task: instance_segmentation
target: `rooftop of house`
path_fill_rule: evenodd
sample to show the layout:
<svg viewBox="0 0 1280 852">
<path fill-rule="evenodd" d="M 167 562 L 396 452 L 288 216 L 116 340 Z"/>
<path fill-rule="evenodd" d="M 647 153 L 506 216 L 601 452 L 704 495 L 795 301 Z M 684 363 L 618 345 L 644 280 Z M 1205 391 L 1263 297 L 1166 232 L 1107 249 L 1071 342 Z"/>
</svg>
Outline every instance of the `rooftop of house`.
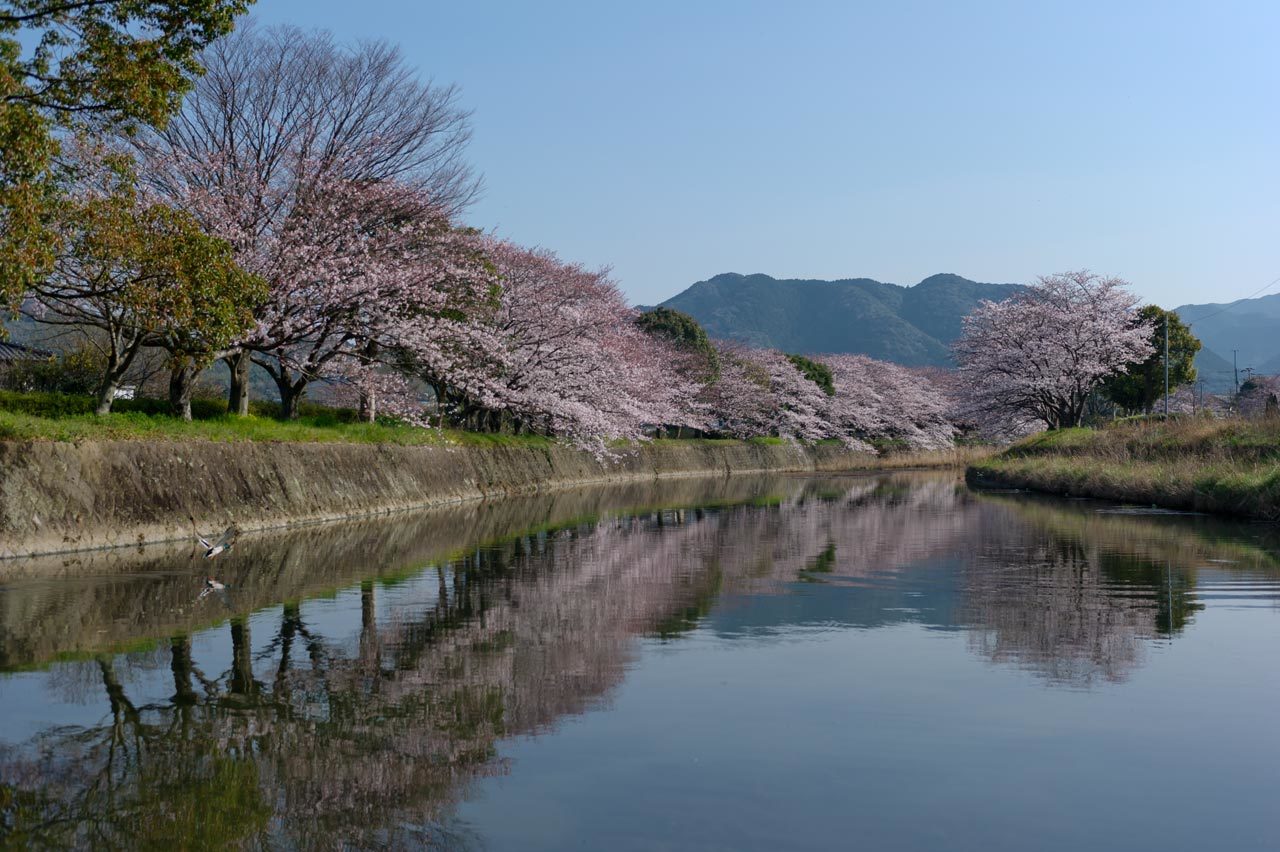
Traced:
<svg viewBox="0 0 1280 852">
<path fill-rule="evenodd" d="M 10 342 L 0 341 L 0 364 L 24 361 L 42 360 L 52 357 L 53 353 L 49 351 Z"/>
</svg>

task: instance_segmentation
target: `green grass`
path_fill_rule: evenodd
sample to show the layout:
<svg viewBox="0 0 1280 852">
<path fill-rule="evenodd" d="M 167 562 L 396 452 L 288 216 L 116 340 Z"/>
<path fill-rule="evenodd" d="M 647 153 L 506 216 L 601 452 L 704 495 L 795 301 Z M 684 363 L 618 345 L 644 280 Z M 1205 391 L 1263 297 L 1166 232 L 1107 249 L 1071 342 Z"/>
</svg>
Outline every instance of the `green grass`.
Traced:
<svg viewBox="0 0 1280 852">
<path fill-rule="evenodd" d="M 451 430 L 426 429 L 386 420 L 373 423 L 358 422 L 352 410 L 305 406 L 299 419 L 285 422 L 269 416 L 275 409 L 269 404 L 255 405 L 251 417 L 228 416 L 221 401 L 200 400 L 193 403 L 193 421 L 186 422 L 165 413 L 166 403 L 148 399 L 116 401 L 116 411 L 104 416 L 94 416 L 91 397 L 56 394 L 0 392 L 0 440 L 25 440 L 78 442 L 97 440 L 183 441 L 196 440 L 223 442 L 247 441 L 312 443 L 329 442 L 406 445 L 547 446 L 551 440 L 540 436 L 491 435 Z"/>
<path fill-rule="evenodd" d="M 1166 423 L 1148 421 L 1120 422 L 1103 429 L 1066 429 L 1034 436 L 989 459 L 970 466 L 968 474 L 971 483 L 1030 488 L 1046 492 L 1237 515 L 1280 521 L 1280 422 L 1264 421 L 1188 419 Z"/>
<path fill-rule="evenodd" d="M 452 433 L 404 426 L 357 423 L 328 423 L 322 418 L 306 417 L 287 422 L 252 416 L 242 418 L 225 415 L 189 422 L 167 416 L 136 413 L 114 413 L 101 417 L 90 414 L 52 418 L 0 410 L 0 440 L 43 440 L 79 442 L 89 440 L 200 440 L 224 442 L 240 441 L 295 442 L 333 442 L 424 445 L 456 442 Z"/>
<path fill-rule="evenodd" d="M 359 422 L 355 410 L 303 404 L 296 421 L 277 420 L 278 403 L 253 402 L 250 417 L 228 416 L 224 400 L 193 399 L 193 421 L 187 422 L 169 415 L 167 401 L 154 399 L 117 400 L 110 415 L 94 416 L 91 396 L 52 393 L 0 391 L 0 440 L 83 442 L 96 440 L 312 443 L 351 443 L 414 446 L 455 446 L 533 448 L 545 450 L 558 442 L 545 436 L 482 433 L 451 429 L 420 428 L 384 418 L 375 423 Z M 911 467 L 959 467 L 989 452 L 988 448 L 966 448 L 929 452 L 904 451 L 901 446 L 885 444 L 879 456 L 868 455 L 854 466 L 865 470 Z M 724 447 L 734 445 L 780 446 L 788 442 L 778 437 L 759 437 L 743 440 L 724 438 L 664 438 L 651 441 L 655 445 Z M 610 442 L 612 449 L 624 450 L 632 445 L 627 441 Z M 823 441 L 818 444 L 838 446 L 839 441 Z"/>
</svg>

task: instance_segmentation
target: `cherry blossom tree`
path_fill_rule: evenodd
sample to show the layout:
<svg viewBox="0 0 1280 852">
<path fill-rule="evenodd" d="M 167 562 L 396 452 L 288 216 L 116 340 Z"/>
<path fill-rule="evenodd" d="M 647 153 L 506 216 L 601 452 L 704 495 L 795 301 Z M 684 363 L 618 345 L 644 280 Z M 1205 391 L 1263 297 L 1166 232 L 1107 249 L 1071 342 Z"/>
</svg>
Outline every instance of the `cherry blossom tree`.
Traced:
<svg viewBox="0 0 1280 852">
<path fill-rule="evenodd" d="M 703 388 L 702 397 L 710 430 L 729 436 L 741 438 L 769 436 L 808 440 L 842 437 L 827 415 L 830 408 L 830 399 L 820 386 L 805 374 L 789 356 L 775 350 L 747 348 L 739 344 L 717 340 L 715 344 L 719 367 L 718 376 Z"/>
<path fill-rule="evenodd" d="M 337 360 L 326 374 L 321 385 L 324 404 L 357 409 L 359 419 L 364 422 L 373 422 L 379 417 L 387 417 L 414 426 L 428 428 L 432 426 L 429 402 L 425 397 L 425 387 L 410 374 L 372 358 L 353 357 Z"/>
<path fill-rule="evenodd" d="M 230 410 L 247 414 L 250 359 L 274 360 L 277 385 L 284 389 L 304 374 L 289 359 L 315 326 L 294 322 L 297 297 L 310 291 L 312 282 L 291 277 L 319 266 L 342 265 L 351 237 L 324 242 L 317 239 L 316 222 L 322 195 L 343 182 L 361 185 L 392 182 L 424 194 L 436 211 L 451 219 L 476 196 L 480 184 L 462 157 L 470 133 L 469 114 L 457 105 L 457 90 L 420 81 L 396 48 L 382 42 L 363 42 L 351 48 L 337 44 L 330 34 L 287 27 L 264 29 L 248 24 L 210 46 L 199 58 L 206 70 L 167 127 L 130 140 L 143 156 L 145 180 L 168 202 L 197 216 L 210 232 L 232 243 L 239 264 L 270 281 L 272 293 L 257 307 L 258 325 L 227 358 L 232 375 Z M 308 253 L 304 261 L 296 255 L 300 242 Z M 296 399 L 286 390 L 285 409 Z"/>
<path fill-rule="evenodd" d="M 879 439 L 899 442 L 912 449 L 925 450 L 943 449 L 953 445 L 957 430 L 950 419 L 947 399 L 941 387 L 926 374 L 893 363 L 875 360 L 862 355 L 830 355 L 821 359 L 832 371 L 835 393 L 829 399 L 828 418 L 843 435 L 869 440 Z"/>
<path fill-rule="evenodd" d="M 1280 376 L 1253 375 L 1241 384 L 1239 393 L 1236 398 L 1236 408 L 1239 416 L 1249 418 L 1280 418 Z M 1189 399 L 1185 392 L 1179 397 L 1175 393 L 1170 402 L 1170 412 L 1187 413 Z"/>
<path fill-rule="evenodd" d="M 493 348 L 475 352 L 469 363 L 454 362 L 452 372 L 435 371 L 437 390 L 459 421 L 476 429 L 528 431 L 567 436 L 598 451 L 610 440 L 643 438 L 646 426 L 678 422 L 687 416 L 696 387 L 670 369 L 681 356 L 671 345 L 646 334 L 635 322 L 636 314 L 606 270 L 595 270 L 560 260 L 553 252 L 492 240 L 486 250 L 501 280 L 500 304 L 487 330 L 493 337 Z"/>
<path fill-rule="evenodd" d="M 663 424 L 662 431 L 678 438 L 704 435 L 707 427 L 707 408 L 702 387 L 717 380 L 719 372 L 718 354 L 715 347 L 703 328 L 690 315 L 665 307 L 657 307 L 637 316 L 636 323 L 649 337 L 657 340 L 663 348 L 671 352 L 671 361 L 666 365 L 669 374 L 679 377 L 693 393 L 685 393 L 679 401 L 677 420 Z"/>
<path fill-rule="evenodd" d="M 1045 429 L 1044 423 L 1025 416 L 1011 416 L 1007 413 L 996 413 L 976 408 L 970 400 L 967 383 L 957 370 L 937 367 L 919 367 L 911 371 L 925 377 L 941 400 L 948 422 L 954 426 L 957 438 L 964 437 L 976 438 L 992 443 L 1009 443 Z"/>
<path fill-rule="evenodd" d="M 765 434 L 794 439 L 817 440 L 834 437 L 842 437 L 827 416 L 829 398 L 820 384 L 805 373 L 792 357 L 770 348 L 753 353 L 754 359 L 764 368 L 769 380 L 769 393 L 771 397 L 771 414 Z"/>
<path fill-rule="evenodd" d="M 1133 321 L 1137 299 L 1126 290 L 1127 283 L 1117 278 L 1099 276 L 1086 270 L 1043 277 L 1020 294 L 1000 302 L 985 301 L 966 318 L 962 335 L 953 348 L 969 407 L 983 416 L 1014 420 L 1035 419 L 1052 429 L 1078 425 L 1089 397 L 1105 379 L 1132 363 L 1141 362 L 1152 353 L 1150 324 Z"/>
<path fill-rule="evenodd" d="M 698 396 L 707 414 L 707 429 L 712 433 L 735 437 L 749 437 L 768 434 L 771 417 L 771 408 L 774 403 L 767 371 L 751 357 L 753 351 L 742 345 L 729 341 L 712 341 L 715 359 L 718 367 L 714 380 L 705 384 Z"/>
<path fill-rule="evenodd" d="M 491 309 L 497 287 L 476 234 L 457 228 L 423 190 L 390 182 L 332 180 L 316 183 L 314 196 L 298 202 L 275 243 L 276 277 L 270 297 L 259 309 L 257 327 L 241 342 L 278 384 L 284 418 L 295 416 L 297 402 L 308 384 L 324 376 L 336 360 L 352 359 L 365 364 L 379 363 L 391 356 L 410 357 L 420 369 L 445 373 L 458 352 L 470 347 L 477 313 Z"/>
</svg>

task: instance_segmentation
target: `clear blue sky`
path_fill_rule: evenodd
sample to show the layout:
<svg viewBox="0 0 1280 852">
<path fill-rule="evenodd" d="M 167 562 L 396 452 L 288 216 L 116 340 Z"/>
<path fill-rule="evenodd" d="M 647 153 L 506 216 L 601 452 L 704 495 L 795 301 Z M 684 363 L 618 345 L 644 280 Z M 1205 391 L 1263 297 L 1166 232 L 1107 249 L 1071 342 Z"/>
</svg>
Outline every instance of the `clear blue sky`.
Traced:
<svg viewBox="0 0 1280 852">
<path fill-rule="evenodd" d="M 344 39 L 382 38 L 398 43 L 424 76 L 458 84 L 475 117 L 471 161 L 485 175 L 486 195 L 469 213 L 471 223 L 593 265 L 610 264 L 633 302 L 654 303 L 721 271 L 762 272 L 781 277 L 867 277 L 907 284 L 941 271 L 986 281 L 1026 281 L 1037 274 L 1084 267 L 1128 278 L 1143 297 L 1167 306 L 1241 298 L 1280 275 L 1280 3 L 948 2 L 393 2 L 389 0 L 258 0 L 258 19 L 330 29 Z"/>
</svg>

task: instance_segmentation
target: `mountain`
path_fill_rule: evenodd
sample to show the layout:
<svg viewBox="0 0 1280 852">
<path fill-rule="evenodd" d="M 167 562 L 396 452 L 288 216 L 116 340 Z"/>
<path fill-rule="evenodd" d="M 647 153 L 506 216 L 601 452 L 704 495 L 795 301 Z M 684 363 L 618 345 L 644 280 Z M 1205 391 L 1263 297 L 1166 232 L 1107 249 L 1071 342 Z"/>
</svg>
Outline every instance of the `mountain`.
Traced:
<svg viewBox="0 0 1280 852">
<path fill-rule="evenodd" d="M 744 275 L 729 272 L 694 284 L 662 304 L 697 318 L 711 336 L 800 353 L 857 353 L 910 366 L 949 365 L 949 344 L 959 336 L 962 318 L 983 299 L 1000 300 L 1016 292 L 1020 285 L 978 283 L 953 274 L 934 275 L 909 288 L 864 278 L 829 281 L 774 278 L 763 274 Z"/>
<path fill-rule="evenodd" d="M 1197 379 L 1203 382 L 1206 390 L 1212 393 L 1224 393 L 1234 389 L 1234 372 L 1231 361 L 1208 347 L 1204 347 L 1197 353 L 1194 363 L 1197 373 Z"/>
<path fill-rule="evenodd" d="M 1224 391 L 1233 387 L 1232 351 L 1236 352 L 1236 360 L 1242 380 L 1247 376 L 1246 370 L 1268 375 L 1280 373 L 1280 293 L 1228 303 L 1191 304 L 1179 307 L 1174 310 L 1204 345 L 1195 362 L 1199 376 L 1211 390 Z"/>
</svg>

